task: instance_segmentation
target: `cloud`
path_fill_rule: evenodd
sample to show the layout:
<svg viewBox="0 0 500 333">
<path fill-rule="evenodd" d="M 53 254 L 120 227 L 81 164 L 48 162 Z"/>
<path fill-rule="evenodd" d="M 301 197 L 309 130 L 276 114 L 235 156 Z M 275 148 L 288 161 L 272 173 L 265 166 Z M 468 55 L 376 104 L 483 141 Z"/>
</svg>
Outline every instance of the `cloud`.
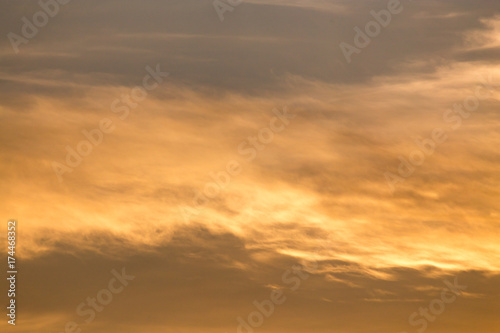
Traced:
<svg viewBox="0 0 500 333">
<path fill-rule="evenodd" d="M 88 332 L 136 331 L 165 332 L 222 331 L 235 329 L 235 318 L 253 312 L 252 301 L 269 298 L 270 288 L 279 288 L 282 273 L 301 260 L 319 260 L 321 267 L 265 325 L 268 332 L 335 330 L 348 333 L 373 329 L 399 331 L 408 329 L 407 316 L 437 296 L 444 279 L 459 276 L 470 288 L 455 309 L 434 327 L 441 332 L 471 332 L 471 321 L 486 330 L 496 321 L 491 311 L 497 304 L 500 249 L 496 235 L 499 231 L 499 92 L 497 88 L 455 131 L 442 116 L 456 104 L 464 101 L 489 74 L 496 84 L 500 79 L 500 69 L 495 59 L 499 46 L 498 4 L 487 1 L 432 1 L 404 3 L 404 11 L 348 66 L 338 46 L 341 41 L 352 42 L 355 28 L 371 20 L 370 11 L 385 8 L 387 1 L 245 1 L 221 25 L 210 1 L 110 1 L 70 2 L 16 55 L 5 37 L 0 46 L 0 143 L 1 210 L 18 221 L 22 235 L 18 256 L 23 262 L 23 294 L 24 331 L 62 331 L 64 322 L 75 317 L 74 307 L 106 284 L 111 269 L 125 267 L 138 276 L 133 286 L 94 323 Z M 388 171 L 397 173 L 401 155 L 406 158 L 437 128 L 446 128 L 448 139 L 392 193 L 383 174 Z M 97 128 L 101 119 L 109 117 L 117 128 L 59 183 L 52 162 L 65 163 L 67 149 L 86 139 L 82 131 Z M 123 120 L 111 109 L 111 103 L 141 84 L 147 67 L 158 64 L 171 75 Z M 296 118 L 249 162 L 237 147 L 269 125 L 274 110 L 286 107 Z M 219 195 L 200 207 L 200 213 L 186 223 L 180 209 L 194 206 L 196 196 L 232 159 L 241 162 L 242 170 Z M 36 2 L 2 2 L 0 31 L 20 33 L 22 16 L 29 17 L 40 8 Z"/>
<path fill-rule="evenodd" d="M 281 279 L 284 272 L 300 262 L 290 256 L 276 254 L 272 249 L 266 250 L 272 259 L 265 262 L 253 259 L 253 253 L 260 250 L 250 248 L 244 240 L 229 233 L 212 233 L 200 225 L 179 229 L 168 242 L 154 248 L 140 249 L 122 239 L 110 237 L 98 247 L 102 250 L 109 249 L 111 244 L 118 244 L 125 251 L 118 257 L 81 250 L 78 244 L 80 234 L 67 235 L 67 242 L 59 246 L 57 250 L 23 262 L 22 292 L 19 297 L 24 314 L 19 323 L 20 332 L 27 332 L 43 322 L 40 332 L 60 331 L 66 321 L 72 320 L 82 324 L 82 329 L 98 332 L 121 329 L 131 333 L 139 327 L 156 332 L 162 326 L 183 331 L 205 328 L 209 330 L 220 328 L 235 330 L 236 316 L 244 316 L 252 310 L 254 300 L 261 301 L 269 297 L 269 282 L 284 289 L 288 298 L 265 328 L 280 331 L 288 330 L 301 331 L 309 324 L 291 319 L 297 311 L 311 317 L 319 331 L 338 327 L 345 330 L 355 318 L 368 318 L 360 328 L 375 324 L 382 328 L 387 326 L 389 321 L 400 313 L 403 319 L 417 309 L 418 303 L 425 304 L 437 296 L 444 286 L 443 279 L 453 280 L 453 275 L 433 268 L 419 270 L 398 268 L 384 269 L 395 278 L 388 280 L 365 274 L 355 268 L 358 264 L 318 260 L 319 272 L 303 282 L 297 291 L 293 291 Z M 460 272 L 459 282 L 469 286 L 466 296 L 457 303 L 453 313 L 456 328 L 463 322 L 461 315 L 480 301 L 493 305 L 498 294 L 498 275 L 488 277 L 479 271 Z M 88 297 L 92 297 L 105 286 L 112 276 L 110 270 L 125 267 L 126 274 L 137 276 L 122 293 L 115 295 L 116 299 L 97 315 L 96 321 L 85 325 L 82 318 L 76 314 L 75 308 Z M 375 295 L 381 309 L 376 320 L 370 304 L 361 300 L 373 300 Z M 327 271 L 350 283 L 337 282 Z M 489 296 L 481 298 L 467 296 L 485 293 Z M 32 322 L 29 318 L 37 318 L 39 322 Z M 317 322 L 321 317 L 330 319 Z M 399 325 L 404 329 L 404 320 Z M 335 312 L 334 316 L 323 316 Z M 37 279 L 27 278 L 35 275 Z"/>
</svg>

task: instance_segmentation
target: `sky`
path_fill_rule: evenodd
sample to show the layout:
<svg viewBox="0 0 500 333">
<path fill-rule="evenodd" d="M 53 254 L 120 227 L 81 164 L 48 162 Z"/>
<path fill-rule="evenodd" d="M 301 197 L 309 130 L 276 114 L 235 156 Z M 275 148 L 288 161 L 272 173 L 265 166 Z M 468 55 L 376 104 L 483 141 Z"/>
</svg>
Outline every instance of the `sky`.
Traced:
<svg viewBox="0 0 500 333">
<path fill-rule="evenodd" d="M 1 262 L 7 263 L 7 220 L 17 221 L 17 316 L 14 328 L 2 307 L 1 332 L 179 333 L 300 333 L 304 332 L 373 333 L 441 333 L 500 332 L 500 152 L 500 2 L 492 0 L 288 0 L 151 0 L 21 1 L 0 3 L 0 178 L 0 210 L 3 221 Z M 3 304 L 8 305 L 8 283 L 3 280 Z"/>
</svg>

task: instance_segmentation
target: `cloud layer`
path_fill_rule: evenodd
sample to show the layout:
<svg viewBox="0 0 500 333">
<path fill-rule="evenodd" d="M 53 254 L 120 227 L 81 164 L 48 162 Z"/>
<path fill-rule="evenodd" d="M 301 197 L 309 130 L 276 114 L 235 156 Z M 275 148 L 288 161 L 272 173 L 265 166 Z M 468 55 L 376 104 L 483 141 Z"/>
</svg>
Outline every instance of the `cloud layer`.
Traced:
<svg viewBox="0 0 500 333">
<path fill-rule="evenodd" d="M 496 56 L 500 47 L 499 3 L 488 1 L 403 1 L 403 11 L 348 65 L 338 44 L 353 43 L 356 28 L 373 19 L 369 13 L 388 7 L 385 1 L 243 1 L 220 22 L 210 1 L 92 1 L 67 3 L 16 55 L 6 37 L 0 43 L 0 126 L 2 191 L 0 201 L 4 219 L 15 218 L 19 224 L 19 256 L 24 261 L 21 332 L 62 332 L 65 321 L 77 319 L 74 307 L 107 284 L 111 269 L 125 267 L 138 278 L 84 331 L 99 332 L 166 332 L 235 331 L 237 317 L 251 313 L 254 299 L 263 300 L 280 283 L 283 272 L 302 260 L 317 260 L 321 267 L 260 329 L 267 332 L 302 331 L 374 332 L 412 330 L 407 317 L 438 295 L 445 279 L 460 278 L 469 290 L 432 325 L 434 332 L 473 332 L 497 327 L 499 255 L 499 128 L 500 67 Z M 59 182 L 53 162 L 66 165 L 67 146 L 74 150 L 105 117 L 113 122 L 114 130 Z M 112 104 L 128 95 L 156 65 L 170 74 L 123 118 Z M 0 30 L 20 34 L 23 15 L 30 19 L 41 8 L 34 1 L 3 2 Z M 408 178 L 398 173 L 402 157 L 407 160 L 436 129 L 442 129 L 447 137 Z M 199 197 L 231 161 L 237 161 L 242 169 L 217 194 L 199 206 Z M 263 131 L 285 107 L 294 117 L 268 142 L 262 142 Z M 449 111 L 478 93 L 488 93 L 472 112 Z M 394 187 L 387 181 L 387 171 L 401 178 Z"/>
</svg>

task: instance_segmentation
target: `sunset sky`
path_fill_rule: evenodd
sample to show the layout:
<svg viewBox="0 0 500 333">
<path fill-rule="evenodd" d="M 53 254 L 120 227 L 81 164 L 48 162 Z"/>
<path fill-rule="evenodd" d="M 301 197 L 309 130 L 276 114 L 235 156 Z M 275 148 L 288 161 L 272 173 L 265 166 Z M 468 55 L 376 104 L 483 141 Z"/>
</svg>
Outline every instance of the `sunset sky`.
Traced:
<svg viewBox="0 0 500 333">
<path fill-rule="evenodd" d="M 43 19 L 38 1 L 1 1 L 0 6 L 0 159 L 3 272 L 7 271 L 6 221 L 17 220 L 18 293 L 16 326 L 8 325 L 3 306 L 0 332 L 61 333 L 71 321 L 84 333 L 423 333 L 500 333 L 500 2 L 496 0 L 402 0 L 391 15 L 397 0 L 221 0 L 106 0 L 40 1 L 51 5 L 46 23 L 36 27 L 32 22 Z M 123 268 L 133 279 L 88 323 L 76 308 L 105 289 Z M 257 303 L 268 301 L 273 291 L 286 297 L 257 328 L 248 323 Z M 390 20 L 376 32 L 364 30 L 379 12 L 389 13 Z M 453 281 L 464 287 L 449 303 L 438 301 Z M 415 312 L 439 303 L 445 306 L 432 320 Z M 3 305 L 7 305 L 7 283 L 2 281 Z M 38 31 L 24 27 L 27 20 Z M 346 57 L 345 44 L 353 52 Z"/>
</svg>

